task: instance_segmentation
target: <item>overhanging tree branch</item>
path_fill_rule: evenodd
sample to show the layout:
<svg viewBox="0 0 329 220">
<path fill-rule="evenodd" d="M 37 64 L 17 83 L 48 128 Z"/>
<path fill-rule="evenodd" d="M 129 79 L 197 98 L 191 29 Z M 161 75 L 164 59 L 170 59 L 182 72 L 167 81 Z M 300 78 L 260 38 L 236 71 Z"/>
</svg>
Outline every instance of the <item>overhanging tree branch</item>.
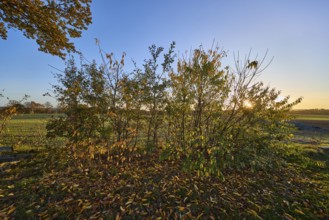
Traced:
<svg viewBox="0 0 329 220">
<path fill-rule="evenodd" d="M 7 37 L 7 29 L 17 29 L 23 32 L 24 36 L 28 38 L 35 39 L 39 46 L 39 50 L 65 59 L 67 52 L 77 52 L 70 38 L 76 38 L 81 37 L 82 31 L 87 29 L 88 25 L 90 25 L 92 21 L 91 17 L 90 4 L 93 0 L 70 0 L 46 1 L 38 0 L 34 1 L 30 0 L 14 0 L 8 1 L 2 0 L 0 3 L 0 37 L 5 40 Z"/>
</svg>

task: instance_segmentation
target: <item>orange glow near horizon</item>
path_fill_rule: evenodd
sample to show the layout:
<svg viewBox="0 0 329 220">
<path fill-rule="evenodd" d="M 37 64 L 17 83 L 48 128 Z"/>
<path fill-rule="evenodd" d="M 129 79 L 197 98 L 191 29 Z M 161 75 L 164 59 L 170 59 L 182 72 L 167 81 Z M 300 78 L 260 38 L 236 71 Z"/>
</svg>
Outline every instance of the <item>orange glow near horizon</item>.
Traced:
<svg viewBox="0 0 329 220">
<path fill-rule="evenodd" d="M 302 102 L 295 106 L 293 109 L 325 109 L 329 109 L 329 96 L 326 100 L 318 99 L 303 99 Z"/>
</svg>

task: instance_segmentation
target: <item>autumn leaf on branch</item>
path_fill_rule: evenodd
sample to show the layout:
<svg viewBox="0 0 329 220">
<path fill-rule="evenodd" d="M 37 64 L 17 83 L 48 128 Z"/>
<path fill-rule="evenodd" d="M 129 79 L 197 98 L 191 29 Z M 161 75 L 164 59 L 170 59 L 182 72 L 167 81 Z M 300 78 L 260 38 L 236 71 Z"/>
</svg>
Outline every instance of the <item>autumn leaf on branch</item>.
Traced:
<svg viewBox="0 0 329 220">
<path fill-rule="evenodd" d="M 81 37 L 82 31 L 87 29 L 88 25 L 92 22 L 90 7 L 91 0 L 59 0 L 55 1 L 29 0 L 12 0 L 8 1 L 0 1 L 0 37 L 5 40 L 7 37 L 7 29 L 17 29 L 23 32 L 24 36 L 30 39 L 35 39 L 39 46 L 39 50 L 65 59 L 66 52 L 76 52 L 74 45 L 69 39 Z"/>
</svg>

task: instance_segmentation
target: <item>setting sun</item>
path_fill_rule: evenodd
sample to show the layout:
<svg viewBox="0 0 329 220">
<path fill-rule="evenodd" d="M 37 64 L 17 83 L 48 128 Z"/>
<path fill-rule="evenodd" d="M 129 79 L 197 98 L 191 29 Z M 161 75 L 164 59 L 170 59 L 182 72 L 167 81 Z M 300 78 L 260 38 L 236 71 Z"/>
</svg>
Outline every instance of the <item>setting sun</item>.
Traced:
<svg viewBox="0 0 329 220">
<path fill-rule="evenodd" d="M 244 100 L 243 105 L 244 107 L 248 108 L 252 108 L 253 106 L 253 104 L 248 100 Z"/>
</svg>

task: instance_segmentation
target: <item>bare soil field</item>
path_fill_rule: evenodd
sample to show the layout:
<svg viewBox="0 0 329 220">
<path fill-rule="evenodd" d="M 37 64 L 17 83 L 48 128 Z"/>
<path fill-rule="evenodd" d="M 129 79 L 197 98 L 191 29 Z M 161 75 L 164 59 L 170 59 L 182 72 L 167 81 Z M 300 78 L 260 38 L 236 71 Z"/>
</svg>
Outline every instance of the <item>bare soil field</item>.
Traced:
<svg viewBox="0 0 329 220">
<path fill-rule="evenodd" d="M 296 126 L 297 130 L 294 132 L 295 136 L 293 142 L 301 144 L 306 144 L 310 146 L 317 147 L 325 146 L 329 146 L 329 120 L 306 120 L 298 119 L 291 122 Z"/>
<path fill-rule="evenodd" d="M 329 134 L 329 121 L 327 120 L 294 120 L 292 123 L 296 126 L 298 130 L 302 131 L 317 132 L 324 134 Z"/>
</svg>

